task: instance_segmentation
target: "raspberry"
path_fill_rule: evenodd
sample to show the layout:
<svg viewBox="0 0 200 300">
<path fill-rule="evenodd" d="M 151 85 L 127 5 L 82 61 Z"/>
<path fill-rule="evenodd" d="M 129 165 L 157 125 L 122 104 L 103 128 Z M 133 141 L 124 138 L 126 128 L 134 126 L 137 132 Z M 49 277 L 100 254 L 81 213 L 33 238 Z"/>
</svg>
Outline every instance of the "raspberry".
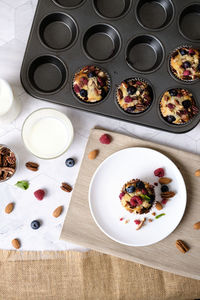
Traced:
<svg viewBox="0 0 200 300">
<path fill-rule="evenodd" d="M 82 77 L 81 80 L 84 85 L 87 85 L 88 83 L 88 79 L 86 77 Z"/>
<path fill-rule="evenodd" d="M 195 53 L 196 52 L 192 49 L 189 49 L 189 53 L 190 55 L 194 55 Z"/>
<path fill-rule="evenodd" d="M 184 76 L 188 76 L 192 74 L 191 73 L 189 70 L 185 70 L 183 73 Z"/>
<path fill-rule="evenodd" d="M 102 87 L 106 84 L 104 84 L 104 80 L 102 78 L 98 77 L 97 76 L 97 81 L 98 81 L 101 87 Z"/>
<path fill-rule="evenodd" d="M 103 144 L 110 144 L 111 143 L 111 139 L 110 135 L 106 134 L 104 134 L 100 137 L 99 141 Z"/>
<path fill-rule="evenodd" d="M 162 199 L 161 203 L 164 204 L 166 204 L 168 201 L 168 199 Z"/>
<path fill-rule="evenodd" d="M 146 189 L 142 189 L 142 194 L 146 195 L 147 194 L 147 190 Z"/>
<path fill-rule="evenodd" d="M 139 220 L 134 220 L 135 224 L 138 225 L 142 222 Z"/>
<path fill-rule="evenodd" d="M 159 168 L 155 170 L 154 173 L 155 176 L 162 177 L 164 176 L 164 169 L 163 168 Z"/>
<path fill-rule="evenodd" d="M 119 199 L 120 197 L 120 201 L 125 194 L 123 191 L 121 194 L 120 192 Z"/>
<path fill-rule="evenodd" d="M 80 89 L 78 85 L 76 85 L 78 84 L 74 85 L 74 91 L 77 93 L 81 92 L 80 91 Z"/>
<path fill-rule="evenodd" d="M 170 109 L 174 109 L 175 105 L 171 103 L 170 103 L 166 106 Z"/>
<path fill-rule="evenodd" d="M 126 103 L 129 103 L 133 101 L 133 100 L 130 96 L 126 96 L 124 100 Z"/>
<path fill-rule="evenodd" d="M 122 217 L 121 216 L 120 221 L 123 221 L 125 219 Z"/>
<path fill-rule="evenodd" d="M 156 182 L 153 183 L 155 184 L 153 185 L 158 186 L 158 183 Z"/>
<path fill-rule="evenodd" d="M 34 196 L 39 200 L 43 200 L 43 199 L 45 195 L 45 191 L 41 189 L 38 190 L 34 192 Z"/>
<path fill-rule="evenodd" d="M 130 201 L 131 206 L 136 207 L 137 205 L 141 205 L 143 203 L 142 199 L 138 196 L 135 196 L 131 198 Z"/>
</svg>

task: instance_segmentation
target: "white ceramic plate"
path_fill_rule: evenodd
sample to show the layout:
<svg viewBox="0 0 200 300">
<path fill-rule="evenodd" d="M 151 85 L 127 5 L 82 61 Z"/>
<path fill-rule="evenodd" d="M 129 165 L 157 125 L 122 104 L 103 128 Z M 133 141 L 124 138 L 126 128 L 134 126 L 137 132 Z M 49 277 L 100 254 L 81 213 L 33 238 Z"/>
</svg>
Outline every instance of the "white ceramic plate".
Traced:
<svg viewBox="0 0 200 300">
<path fill-rule="evenodd" d="M 144 246 L 153 244 L 165 238 L 177 227 L 183 216 L 186 205 L 186 187 L 182 175 L 174 163 L 167 157 L 159 152 L 146 148 L 133 147 L 125 149 L 115 153 L 102 162 L 94 174 L 90 184 L 89 193 L 89 202 L 91 213 L 96 223 L 105 234 L 112 239 L 122 244 L 133 246 Z M 151 183 L 158 182 L 158 177 L 154 177 L 154 170 L 161 167 L 165 169 L 165 175 L 173 180 L 169 185 L 171 191 L 176 191 L 176 196 L 170 199 L 161 211 L 154 209 L 144 216 L 147 218 L 155 219 L 152 215 L 152 211 L 156 211 L 157 215 L 164 213 L 167 214 L 149 224 L 148 219 L 145 224 L 140 230 L 136 231 L 137 226 L 134 222 L 135 219 L 142 219 L 144 215 L 140 216 L 131 214 L 122 207 L 119 198 L 120 191 L 124 183 L 132 179 L 138 178 Z M 160 195 L 160 184 L 155 189 L 158 199 L 161 200 Z M 127 218 L 130 222 L 125 224 Z M 121 222 L 120 218 L 125 218 Z"/>
</svg>

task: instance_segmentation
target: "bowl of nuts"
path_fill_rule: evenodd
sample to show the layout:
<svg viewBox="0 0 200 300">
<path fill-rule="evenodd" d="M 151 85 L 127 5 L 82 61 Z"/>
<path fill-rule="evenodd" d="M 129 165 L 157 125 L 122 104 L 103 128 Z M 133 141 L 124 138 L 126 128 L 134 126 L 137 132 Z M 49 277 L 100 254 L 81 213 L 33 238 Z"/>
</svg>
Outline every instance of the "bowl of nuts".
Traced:
<svg viewBox="0 0 200 300">
<path fill-rule="evenodd" d="M 3 182 L 9 179 L 15 174 L 17 165 L 17 159 L 15 154 L 10 148 L 5 145 L 0 145 L 0 182 Z"/>
</svg>

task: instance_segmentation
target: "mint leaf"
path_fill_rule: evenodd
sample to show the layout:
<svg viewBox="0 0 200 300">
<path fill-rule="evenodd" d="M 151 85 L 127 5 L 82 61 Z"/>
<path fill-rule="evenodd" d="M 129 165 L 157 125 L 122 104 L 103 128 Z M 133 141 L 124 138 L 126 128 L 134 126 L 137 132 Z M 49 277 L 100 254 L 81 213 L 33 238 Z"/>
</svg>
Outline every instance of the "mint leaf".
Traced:
<svg viewBox="0 0 200 300">
<path fill-rule="evenodd" d="M 159 215 L 154 218 L 157 219 L 165 215 L 165 213 L 163 213 Z"/>
<path fill-rule="evenodd" d="M 139 196 L 144 200 L 150 201 L 151 199 L 149 196 L 142 194 Z"/>
<path fill-rule="evenodd" d="M 26 181 L 22 180 L 24 181 L 19 181 L 14 185 L 24 190 L 27 190 L 29 187 L 29 183 L 30 182 Z"/>
</svg>

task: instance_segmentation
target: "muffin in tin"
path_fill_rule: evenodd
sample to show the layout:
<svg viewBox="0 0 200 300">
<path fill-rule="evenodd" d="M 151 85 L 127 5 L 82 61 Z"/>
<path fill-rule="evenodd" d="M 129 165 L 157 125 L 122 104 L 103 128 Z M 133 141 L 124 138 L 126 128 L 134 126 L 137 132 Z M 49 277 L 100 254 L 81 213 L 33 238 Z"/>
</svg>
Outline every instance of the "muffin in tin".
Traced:
<svg viewBox="0 0 200 300">
<path fill-rule="evenodd" d="M 137 79 L 132 78 L 134 79 L 127 79 L 123 81 L 117 89 L 117 102 L 121 109 L 123 109 L 125 112 L 134 114 L 143 112 L 144 111 L 151 105 L 153 99 L 153 95 L 151 87 L 144 81 Z"/>
<path fill-rule="evenodd" d="M 110 85 L 110 81 L 107 73 L 99 68 L 95 66 L 85 66 L 85 67 L 75 74 L 73 82 L 73 89 L 76 96 L 81 100 L 88 103 L 94 103 L 99 102 L 104 99 L 107 95 L 109 91 Z"/>
<path fill-rule="evenodd" d="M 200 78 L 200 51 L 196 49 L 188 47 L 181 47 L 183 48 L 176 49 L 172 54 L 170 60 L 170 67 L 173 74 L 179 79 L 185 81 L 192 81 L 197 79 Z"/>
<path fill-rule="evenodd" d="M 160 108 L 161 114 L 165 120 L 169 123 L 174 124 L 184 124 L 190 121 L 199 111 L 192 94 L 188 90 L 179 88 L 175 88 L 177 89 L 171 89 L 167 91 L 164 93 L 160 102 Z"/>
<path fill-rule="evenodd" d="M 119 196 L 122 205 L 125 209 L 131 213 L 140 214 L 148 213 L 152 207 L 155 200 L 155 197 L 154 186 L 149 184 L 148 182 L 145 182 L 139 179 L 133 179 L 124 184 L 124 185 Z"/>
</svg>

